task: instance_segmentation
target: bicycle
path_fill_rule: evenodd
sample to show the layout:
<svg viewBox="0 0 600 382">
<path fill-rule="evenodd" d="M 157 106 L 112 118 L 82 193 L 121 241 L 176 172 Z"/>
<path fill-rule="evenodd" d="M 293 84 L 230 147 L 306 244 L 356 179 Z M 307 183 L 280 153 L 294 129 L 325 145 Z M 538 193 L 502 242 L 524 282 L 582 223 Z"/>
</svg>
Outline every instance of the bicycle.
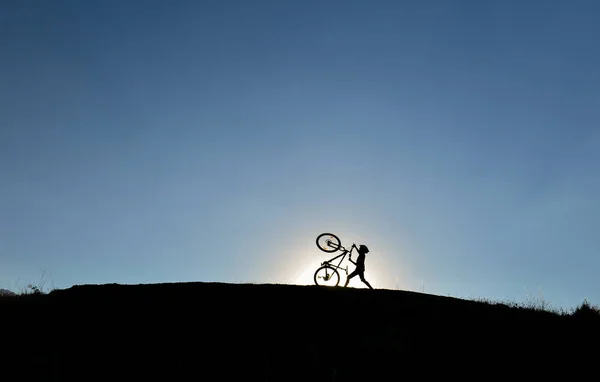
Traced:
<svg viewBox="0 0 600 382">
<path fill-rule="evenodd" d="M 335 234 L 329 233 L 322 233 L 317 237 L 316 242 L 317 247 L 324 252 L 331 253 L 341 249 L 342 253 L 332 258 L 321 263 L 321 266 L 316 271 L 314 275 L 314 281 L 317 286 L 337 286 L 340 280 L 340 276 L 338 270 L 344 270 L 347 278 L 348 274 L 348 266 L 344 267 L 341 267 L 341 263 L 347 255 L 351 256 L 353 250 L 357 248 L 354 243 L 349 250 L 342 246 L 339 238 Z M 336 264 L 332 264 L 332 262 L 341 257 L 340 261 Z"/>
</svg>

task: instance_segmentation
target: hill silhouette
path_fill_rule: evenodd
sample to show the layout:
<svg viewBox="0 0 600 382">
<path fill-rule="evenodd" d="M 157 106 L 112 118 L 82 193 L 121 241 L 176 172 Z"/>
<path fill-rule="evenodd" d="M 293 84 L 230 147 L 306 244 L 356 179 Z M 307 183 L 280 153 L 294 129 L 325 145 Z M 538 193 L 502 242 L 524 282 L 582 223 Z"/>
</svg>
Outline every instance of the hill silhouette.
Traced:
<svg viewBox="0 0 600 382">
<path fill-rule="evenodd" d="M 582 311 L 569 315 L 407 291 L 267 284 L 195 283 L 81 285 L 49 293 L 0 298 L 0 326 L 3 331 L 1 370 L 7 380 L 63 381 L 114 380 L 141 381 L 152 380 L 175 381 L 193 380 L 286 381 L 362 381 L 449 378 L 476 380 L 502 378 L 538 380 L 563 376 L 570 379 L 586 376 L 597 362 L 600 333 L 599 314 Z"/>
</svg>

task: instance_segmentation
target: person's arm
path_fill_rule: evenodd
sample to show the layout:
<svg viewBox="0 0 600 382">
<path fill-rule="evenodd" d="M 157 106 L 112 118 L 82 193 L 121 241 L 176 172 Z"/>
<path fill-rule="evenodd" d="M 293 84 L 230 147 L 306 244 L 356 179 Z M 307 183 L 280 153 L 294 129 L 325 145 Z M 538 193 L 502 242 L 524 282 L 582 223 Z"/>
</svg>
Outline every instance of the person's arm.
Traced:
<svg viewBox="0 0 600 382">
<path fill-rule="evenodd" d="M 351 255 L 351 251 L 349 254 L 349 261 L 355 265 L 355 266 L 357 265 L 355 261 L 352 260 Z M 353 242 L 352 247 L 352 248 L 356 248 L 358 249 Z"/>
</svg>

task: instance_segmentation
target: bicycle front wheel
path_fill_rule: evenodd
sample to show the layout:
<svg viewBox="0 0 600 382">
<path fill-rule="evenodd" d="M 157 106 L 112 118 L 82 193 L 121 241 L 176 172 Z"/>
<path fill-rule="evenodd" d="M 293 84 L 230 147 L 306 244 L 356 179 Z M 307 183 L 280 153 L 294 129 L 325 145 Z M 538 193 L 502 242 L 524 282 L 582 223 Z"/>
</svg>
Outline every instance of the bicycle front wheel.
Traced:
<svg viewBox="0 0 600 382">
<path fill-rule="evenodd" d="M 331 233 L 322 233 L 317 237 L 316 242 L 318 248 L 325 252 L 335 252 L 341 248 L 341 242 L 339 238 L 335 235 Z"/>
<path fill-rule="evenodd" d="M 340 275 L 336 269 L 329 265 L 325 265 L 317 269 L 314 275 L 314 280 L 316 285 L 321 286 L 338 286 L 340 279 Z"/>
</svg>

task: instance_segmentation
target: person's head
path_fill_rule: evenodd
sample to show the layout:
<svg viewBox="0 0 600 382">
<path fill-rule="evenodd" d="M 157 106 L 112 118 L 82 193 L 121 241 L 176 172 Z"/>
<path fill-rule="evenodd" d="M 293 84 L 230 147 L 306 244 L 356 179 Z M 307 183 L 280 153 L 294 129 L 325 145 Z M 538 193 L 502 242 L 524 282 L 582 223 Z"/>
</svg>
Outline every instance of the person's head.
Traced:
<svg viewBox="0 0 600 382">
<path fill-rule="evenodd" d="M 358 249 L 359 253 L 365 254 L 369 253 L 369 250 L 366 245 L 360 245 Z"/>
</svg>

